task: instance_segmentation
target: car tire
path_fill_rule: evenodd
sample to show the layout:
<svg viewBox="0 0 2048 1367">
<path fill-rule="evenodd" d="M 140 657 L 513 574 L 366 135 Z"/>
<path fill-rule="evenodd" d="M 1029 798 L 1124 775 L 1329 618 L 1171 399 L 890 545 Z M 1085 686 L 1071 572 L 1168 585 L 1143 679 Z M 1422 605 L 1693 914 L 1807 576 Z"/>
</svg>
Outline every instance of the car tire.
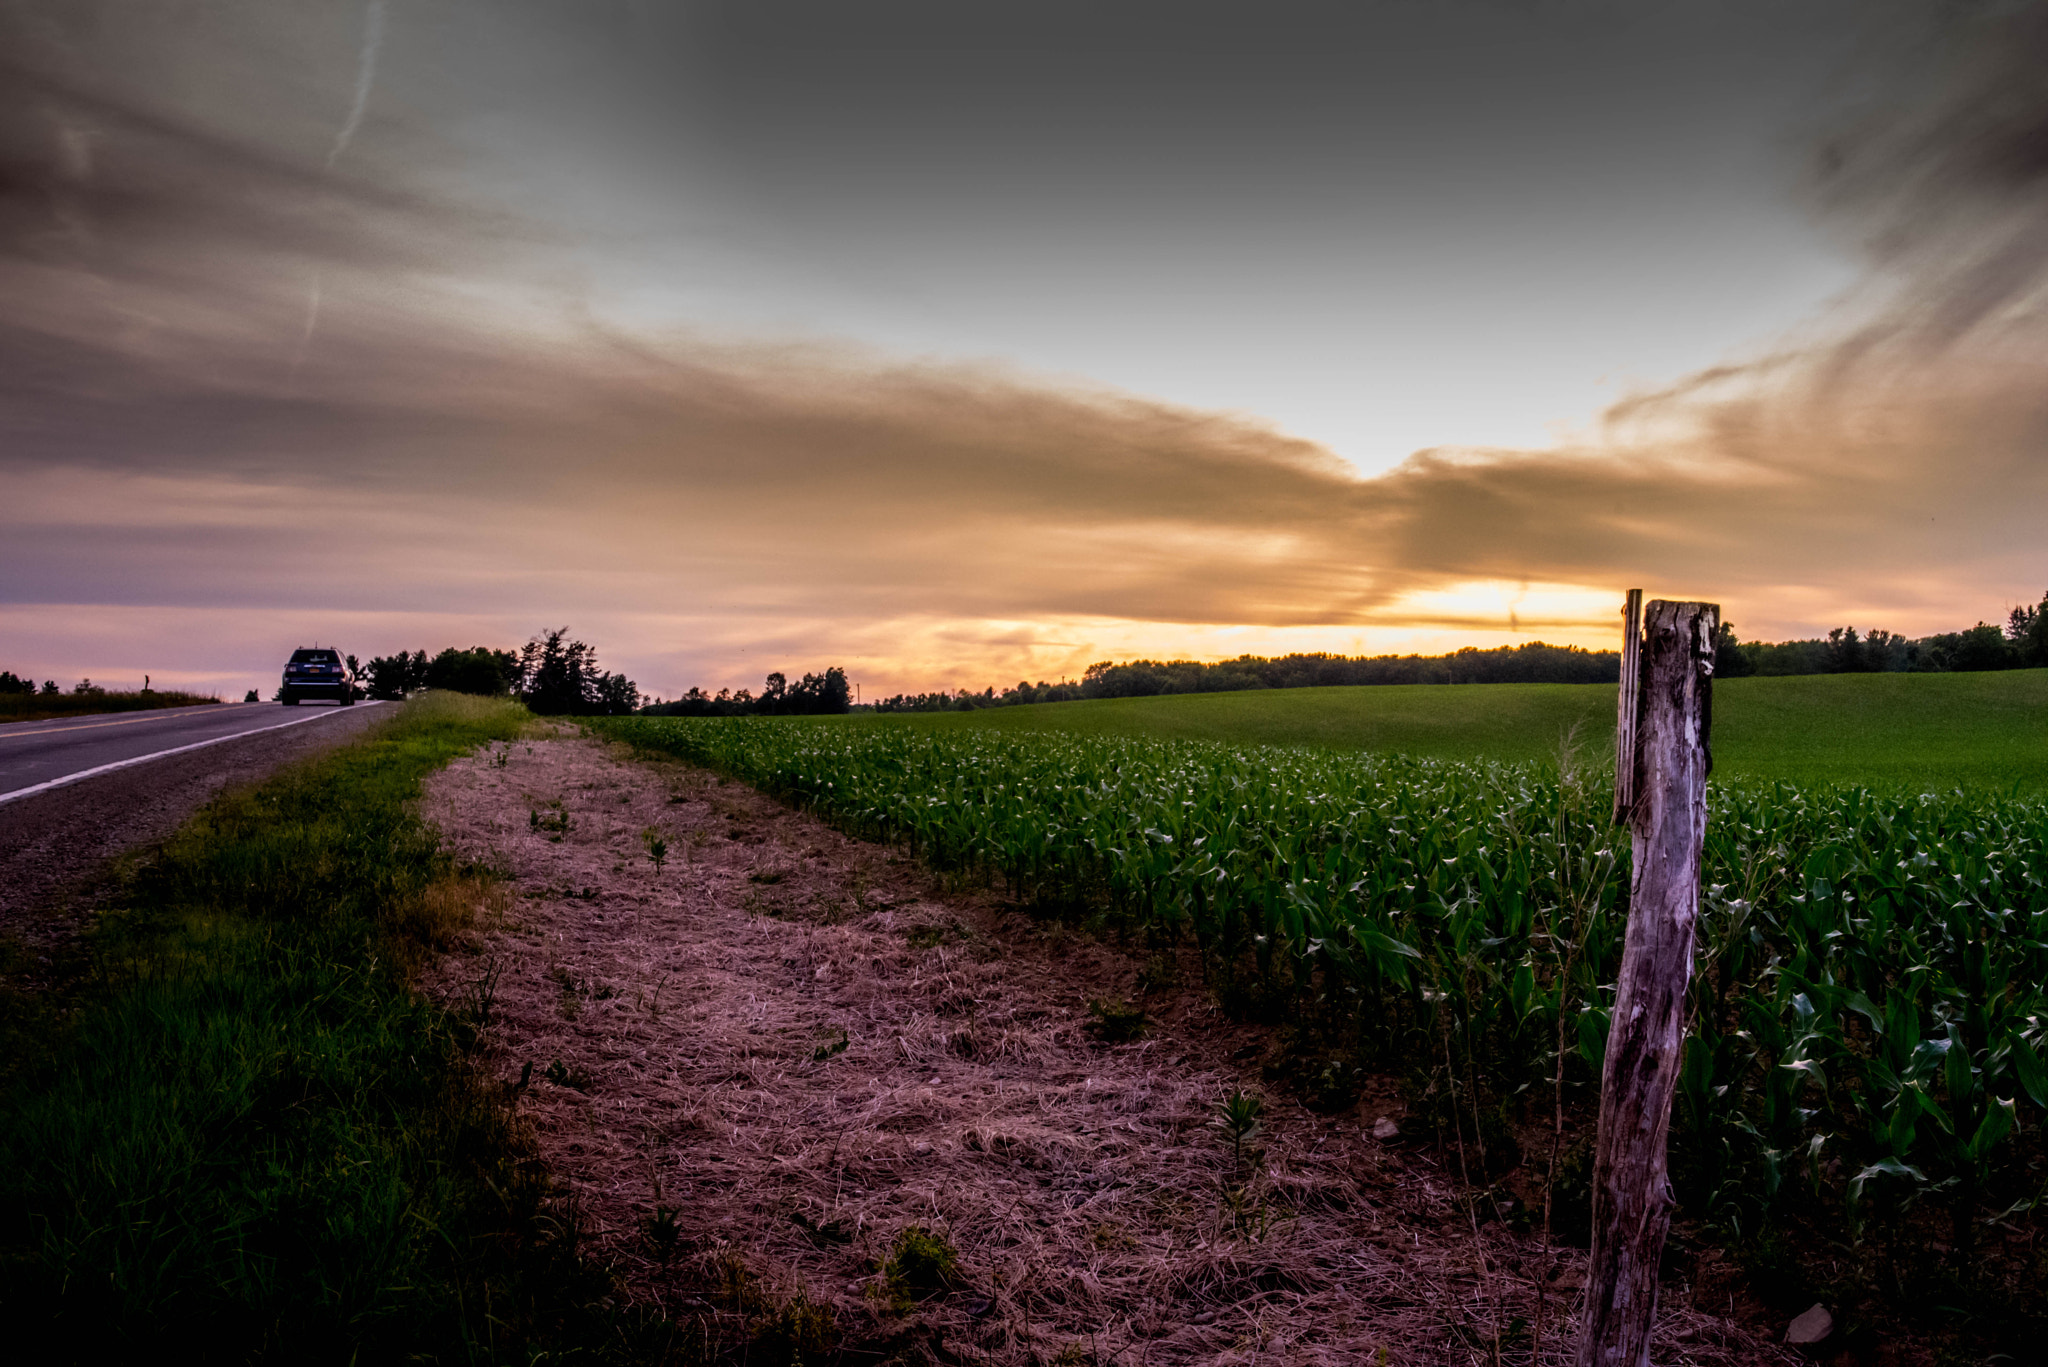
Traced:
<svg viewBox="0 0 2048 1367">
<path fill-rule="evenodd" d="M 281 700 L 283 705 L 288 706 L 295 706 L 299 704 L 301 700 L 296 695 L 290 694 L 285 694 Z"/>
<path fill-rule="evenodd" d="M 339 699 L 339 705 L 344 706 L 351 706 L 355 703 L 355 698 L 352 692 L 344 692 Z"/>
</svg>

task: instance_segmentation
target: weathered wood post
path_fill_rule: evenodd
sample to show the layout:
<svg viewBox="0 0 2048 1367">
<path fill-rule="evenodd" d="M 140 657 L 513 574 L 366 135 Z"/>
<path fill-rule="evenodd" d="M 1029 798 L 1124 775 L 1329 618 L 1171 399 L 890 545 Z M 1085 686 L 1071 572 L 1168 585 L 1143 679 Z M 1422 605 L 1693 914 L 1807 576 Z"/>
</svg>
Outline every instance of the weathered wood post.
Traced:
<svg viewBox="0 0 2048 1367">
<path fill-rule="evenodd" d="M 1710 759 L 1711 687 L 1719 605 L 1656 600 L 1642 613 L 1640 590 L 1629 591 L 1618 716 L 1615 820 L 1632 831 L 1633 867 L 1629 919 L 1603 1071 L 1593 1182 L 1593 1236 L 1578 1361 L 1581 1367 L 1647 1367 L 1661 1256 L 1672 1202 L 1667 1176 L 1667 1135 L 1683 1047 L 1685 998 L 1692 971 Z"/>
</svg>

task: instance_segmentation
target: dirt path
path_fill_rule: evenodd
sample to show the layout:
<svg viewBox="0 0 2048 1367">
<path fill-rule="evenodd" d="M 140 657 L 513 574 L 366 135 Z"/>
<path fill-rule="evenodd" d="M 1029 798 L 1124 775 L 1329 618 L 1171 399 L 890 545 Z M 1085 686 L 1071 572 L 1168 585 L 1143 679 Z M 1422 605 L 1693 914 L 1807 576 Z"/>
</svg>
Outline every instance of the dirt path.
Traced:
<svg viewBox="0 0 2048 1367">
<path fill-rule="evenodd" d="M 1222 1019 L 1197 989 L 1166 990 L 1148 999 L 1156 1023 L 1136 1042 L 1107 1045 L 1088 1034 L 1090 998 L 1131 994 L 1138 966 L 1123 955 L 975 896 L 947 895 L 891 850 L 850 840 L 745 788 L 681 766 L 625 761 L 589 739 L 520 743 L 459 762 L 432 782 L 427 813 L 454 846 L 503 866 L 513 882 L 513 908 L 445 969 L 436 989 L 455 1001 L 488 998 L 493 1064 L 510 1083 L 532 1065 L 520 1105 L 596 1249 L 618 1266 L 632 1292 L 761 1360 L 823 1362 L 828 1341 L 863 1362 L 881 1357 L 983 1363 L 1469 1363 L 1528 1360 L 1541 1260 L 1529 1239 L 1474 1219 L 1454 1186 L 1427 1156 L 1370 1137 L 1382 1106 L 1327 1118 L 1270 1097 L 1255 1162 L 1238 1163 L 1216 1122 L 1225 1094 L 1255 1089 L 1258 1034 Z M 1788 1362 L 1729 1323 L 1691 1309 L 1682 1287 L 1668 1289 L 1658 1363 Z M 906 1300 L 878 1271 L 903 1230 L 940 1234 L 959 1255 L 949 1290 Z M 1567 1361 L 1576 1256 L 1560 1260 L 1542 1361 Z M 665 868 L 656 870 L 644 832 L 666 840 Z"/>
</svg>

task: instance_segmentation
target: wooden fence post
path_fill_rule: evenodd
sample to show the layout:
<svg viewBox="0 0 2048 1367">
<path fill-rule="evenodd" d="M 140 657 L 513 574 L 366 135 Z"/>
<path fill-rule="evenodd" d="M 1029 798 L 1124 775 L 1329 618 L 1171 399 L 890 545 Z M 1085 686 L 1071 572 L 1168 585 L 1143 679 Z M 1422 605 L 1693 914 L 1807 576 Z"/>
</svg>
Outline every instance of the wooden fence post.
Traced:
<svg viewBox="0 0 2048 1367">
<path fill-rule="evenodd" d="M 1631 590 L 1618 720 L 1615 820 L 1627 824 L 1632 834 L 1633 874 L 1625 944 L 1605 1056 L 1593 1180 L 1593 1236 L 1578 1360 L 1580 1367 L 1648 1367 L 1660 1261 L 1672 1203 L 1667 1174 L 1667 1132 L 1682 1057 L 1685 999 L 1692 971 L 1710 758 L 1711 691 L 1718 604 L 1653 600 L 1644 613 L 1640 642 L 1634 627 L 1641 592 Z"/>
</svg>

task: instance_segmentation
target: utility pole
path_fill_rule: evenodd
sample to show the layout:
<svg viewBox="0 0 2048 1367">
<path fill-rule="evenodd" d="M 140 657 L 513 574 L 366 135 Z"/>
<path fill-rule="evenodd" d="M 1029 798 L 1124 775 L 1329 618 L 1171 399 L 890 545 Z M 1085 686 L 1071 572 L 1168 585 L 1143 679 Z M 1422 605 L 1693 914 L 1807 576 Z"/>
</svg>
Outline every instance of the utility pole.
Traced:
<svg viewBox="0 0 2048 1367">
<path fill-rule="evenodd" d="M 1667 1166 L 1668 1127 L 1683 1052 L 1685 1000 L 1691 977 L 1705 827 L 1714 650 L 1719 621 L 1718 604 L 1655 600 L 1643 609 L 1640 590 L 1628 591 L 1618 712 L 1614 820 L 1631 830 L 1633 862 L 1629 919 L 1603 1070 L 1593 1182 L 1593 1231 L 1578 1367 L 1648 1367 L 1660 1263 L 1672 1205 Z"/>
</svg>

